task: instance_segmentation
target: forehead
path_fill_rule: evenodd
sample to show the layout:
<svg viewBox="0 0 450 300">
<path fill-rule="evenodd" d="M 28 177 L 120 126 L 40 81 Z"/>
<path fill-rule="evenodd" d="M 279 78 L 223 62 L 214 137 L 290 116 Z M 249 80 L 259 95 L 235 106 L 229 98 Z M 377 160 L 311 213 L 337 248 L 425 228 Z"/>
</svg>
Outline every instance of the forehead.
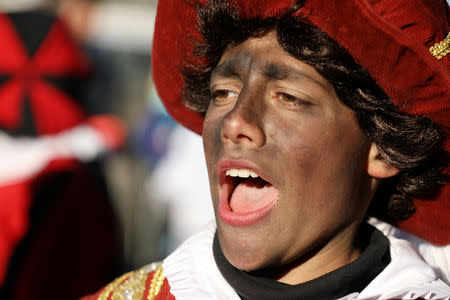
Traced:
<svg viewBox="0 0 450 300">
<path fill-rule="evenodd" d="M 299 79 L 312 81 L 324 88 L 330 88 L 331 84 L 315 70 L 315 68 L 293 56 L 284 50 L 278 42 L 275 33 L 271 32 L 262 37 L 248 39 L 240 44 L 230 44 L 224 52 L 217 66 L 213 69 L 211 78 L 220 77 L 242 77 L 253 71 L 260 73 L 269 79 L 278 80 L 292 79 L 293 80 Z"/>
</svg>

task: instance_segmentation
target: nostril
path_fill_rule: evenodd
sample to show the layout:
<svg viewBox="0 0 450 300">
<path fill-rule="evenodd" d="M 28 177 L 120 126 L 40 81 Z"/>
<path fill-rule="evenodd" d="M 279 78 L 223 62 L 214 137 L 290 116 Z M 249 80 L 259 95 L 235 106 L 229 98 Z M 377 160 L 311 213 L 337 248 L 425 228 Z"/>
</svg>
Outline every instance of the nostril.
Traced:
<svg viewBox="0 0 450 300">
<path fill-rule="evenodd" d="M 248 122 L 241 122 L 240 126 L 236 126 L 232 127 L 223 126 L 222 131 L 222 136 L 225 141 L 231 141 L 235 143 L 248 143 L 253 144 L 258 147 L 264 145 L 265 141 L 265 137 L 263 129 L 258 126 L 257 124 L 253 124 Z"/>
<path fill-rule="evenodd" d="M 254 146 L 259 147 L 265 143 L 265 137 L 263 127 L 260 121 L 263 118 L 256 112 L 254 107 L 252 108 L 247 105 L 243 105 L 241 101 L 234 108 L 225 115 L 222 121 L 222 136 L 226 142 L 231 141 L 235 143 L 247 143 L 254 144 Z"/>
<path fill-rule="evenodd" d="M 239 139 L 247 139 L 253 141 L 251 137 L 248 136 L 243 134 L 240 134 L 236 137 Z"/>
</svg>

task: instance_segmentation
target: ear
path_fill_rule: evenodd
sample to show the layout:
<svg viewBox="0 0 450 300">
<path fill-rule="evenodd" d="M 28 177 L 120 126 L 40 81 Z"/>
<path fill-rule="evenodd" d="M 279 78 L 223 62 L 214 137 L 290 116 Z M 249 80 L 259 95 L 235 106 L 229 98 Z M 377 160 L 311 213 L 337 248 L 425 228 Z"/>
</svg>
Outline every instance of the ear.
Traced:
<svg viewBox="0 0 450 300">
<path fill-rule="evenodd" d="M 368 165 L 367 170 L 368 174 L 373 177 L 378 179 L 387 178 L 397 175 L 400 171 L 400 169 L 391 165 L 382 158 L 377 147 L 376 143 L 371 143 L 369 151 Z"/>
</svg>

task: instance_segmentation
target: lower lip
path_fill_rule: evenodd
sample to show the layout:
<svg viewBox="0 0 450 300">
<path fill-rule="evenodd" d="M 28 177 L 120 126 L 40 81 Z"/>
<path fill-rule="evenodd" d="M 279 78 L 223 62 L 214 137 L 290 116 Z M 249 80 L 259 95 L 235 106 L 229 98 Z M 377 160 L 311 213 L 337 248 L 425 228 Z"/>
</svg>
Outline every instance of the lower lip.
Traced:
<svg viewBox="0 0 450 300">
<path fill-rule="evenodd" d="M 275 201 L 257 210 L 249 212 L 243 213 L 238 213 L 231 211 L 228 201 L 227 195 L 229 195 L 228 191 L 220 193 L 218 213 L 220 219 L 225 223 L 232 226 L 245 226 L 252 225 L 260 221 L 264 218 L 270 213 L 276 202 Z M 221 187 L 225 189 L 230 189 L 230 185 L 226 184 Z"/>
</svg>

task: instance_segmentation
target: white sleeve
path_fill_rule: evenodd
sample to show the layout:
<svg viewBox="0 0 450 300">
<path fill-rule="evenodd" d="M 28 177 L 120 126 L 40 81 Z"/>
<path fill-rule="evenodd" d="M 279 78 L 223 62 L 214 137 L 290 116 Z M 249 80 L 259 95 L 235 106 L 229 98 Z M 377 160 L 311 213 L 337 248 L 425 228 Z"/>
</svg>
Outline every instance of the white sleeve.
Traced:
<svg viewBox="0 0 450 300">
<path fill-rule="evenodd" d="M 0 131 L 0 185 L 9 184 L 26 179 L 31 177 L 45 168 L 51 160 L 62 158 L 74 158 L 83 161 L 89 161 L 94 159 L 106 150 L 101 134 L 91 126 L 83 125 L 79 126 L 56 135 L 43 136 L 38 138 L 20 137 L 12 137 Z"/>
</svg>

